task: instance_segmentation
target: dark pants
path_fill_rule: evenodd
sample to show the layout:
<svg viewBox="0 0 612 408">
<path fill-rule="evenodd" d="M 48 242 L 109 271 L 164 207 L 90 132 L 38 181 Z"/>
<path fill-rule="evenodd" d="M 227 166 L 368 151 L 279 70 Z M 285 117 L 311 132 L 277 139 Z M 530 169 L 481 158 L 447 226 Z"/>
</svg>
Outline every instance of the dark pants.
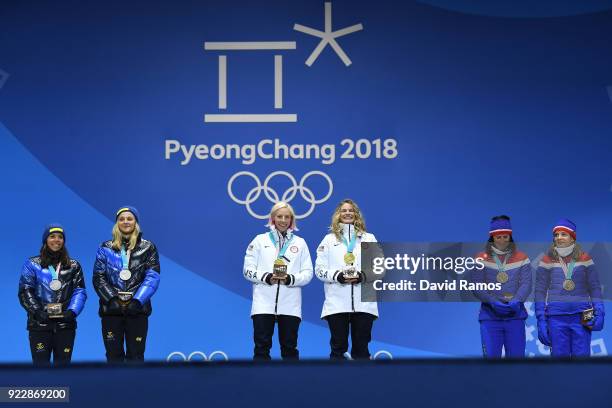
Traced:
<svg viewBox="0 0 612 408">
<path fill-rule="evenodd" d="M 121 363 L 125 361 L 143 362 L 148 328 L 148 316 L 144 315 L 138 315 L 136 316 L 102 316 L 102 333 L 104 344 L 106 351 L 106 358 L 109 363 Z M 124 340 L 126 348 L 124 349 Z"/>
<path fill-rule="evenodd" d="M 346 359 L 345 354 L 348 349 L 349 327 L 352 341 L 351 356 L 354 359 L 370 359 L 370 354 L 367 346 L 371 340 L 371 334 L 373 323 L 375 316 L 367 313 L 359 312 L 352 313 L 340 313 L 329 315 L 326 318 L 330 329 L 331 335 L 330 344 L 331 348 L 330 359 Z"/>
<path fill-rule="evenodd" d="M 521 319 L 514 319 L 510 320 L 484 320 L 480 322 L 482 348 L 484 357 L 489 358 L 502 358 L 502 347 L 507 358 L 521 358 L 525 357 L 526 340 L 525 325 L 525 321 Z"/>
<path fill-rule="evenodd" d="M 272 344 L 272 338 L 274 331 L 275 322 L 278 322 L 278 335 L 282 360 L 299 359 L 299 352 L 297 348 L 298 331 L 301 319 L 294 316 L 266 314 L 258 314 L 252 316 L 254 332 L 254 360 L 271 360 L 270 351 Z"/>
<path fill-rule="evenodd" d="M 29 330 L 29 340 L 33 364 L 36 366 L 50 366 L 51 354 L 53 354 L 53 365 L 66 365 L 70 363 L 72 354 L 75 336 L 76 332 L 75 329 L 60 329 L 62 330 L 42 331 Z"/>
</svg>

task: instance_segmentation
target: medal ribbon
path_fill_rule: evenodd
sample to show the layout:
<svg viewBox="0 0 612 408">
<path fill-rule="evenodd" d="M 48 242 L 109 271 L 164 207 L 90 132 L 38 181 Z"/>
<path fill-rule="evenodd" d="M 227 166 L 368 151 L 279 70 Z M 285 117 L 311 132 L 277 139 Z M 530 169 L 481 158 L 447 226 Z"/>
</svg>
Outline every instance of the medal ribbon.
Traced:
<svg viewBox="0 0 612 408">
<path fill-rule="evenodd" d="M 499 272 L 505 272 L 505 269 L 507 261 L 510 257 L 510 254 L 506 254 L 503 264 L 502 263 L 499 258 L 497 254 L 494 252 L 493 251 L 493 256 Z"/>
<path fill-rule="evenodd" d="M 356 234 L 353 234 L 353 236 L 350 241 L 351 242 L 347 242 L 346 238 L 343 235 L 342 238 L 343 242 L 347 249 L 348 254 L 349 253 L 352 253 L 356 244 L 357 236 Z M 350 236 L 350 231 L 349 234 Z"/>
<path fill-rule="evenodd" d="M 57 273 L 55 269 L 52 265 L 49 265 L 48 268 L 52 276 L 52 280 L 59 280 L 59 274 L 61 270 L 61 261 L 58 265 L 57 269 Z"/>
<path fill-rule="evenodd" d="M 274 238 L 274 234 L 270 230 L 269 235 L 269 237 L 276 248 L 278 244 L 279 251 L 277 256 L 277 260 L 283 257 L 286 252 L 287 248 L 288 250 L 289 245 L 293 238 L 293 235 L 290 239 L 286 239 L 284 244 L 281 249 L 280 242 L 281 244 L 280 238 L 277 244 Z"/>
<path fill-rule="evenodd" d="M 129 266 L 130 252 L 132 251 L 128 250 L 126 253 L 125 246 L 122 246 L 121 251 L 122 264 L 122 269 L 128 269 L 129 271 Z"/>
<path fill-rule="evenodd" d="M 573 271 L 575 264 L 575 259 L 572 259 L 572 260 L 568 266 L 560 255 L 559 256 L 559 260 L 564 273 L 565 277 L 567 280 L 571 280 L 573 275 Z"/>
</svg>

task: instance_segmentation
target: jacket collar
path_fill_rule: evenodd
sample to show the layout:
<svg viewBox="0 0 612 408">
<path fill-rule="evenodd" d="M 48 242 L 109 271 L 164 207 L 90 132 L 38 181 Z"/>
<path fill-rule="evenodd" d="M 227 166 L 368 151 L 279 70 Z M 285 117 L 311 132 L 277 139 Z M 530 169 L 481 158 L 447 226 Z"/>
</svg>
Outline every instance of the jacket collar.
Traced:
<svg viewBox="0 0 612 408">
<path fill-rule="evenodd" d="M 349 241 L 355 234 L 356 229 L 355 228 L 354 224 L 348 224 L 340 223 L 341 226 L 342 224 L 342 236 Z M 357 236 L 360 237 L 362 236 L 362 233 L 357 233 Z"/>
<path fill-rule="evenodd" d="M 274 236 L 275 240 L 277 240 L 279 239 L 279 235 L 282 236 L 282 234 L 276 230 L 275 226 L 271 225 L 273 226 L 270 226 L 270 230 Z M 290 227 L 289 229 L 287 229 L 286 239 L 291 239 L 293 236 L 293 231 Z"/>
</svg>

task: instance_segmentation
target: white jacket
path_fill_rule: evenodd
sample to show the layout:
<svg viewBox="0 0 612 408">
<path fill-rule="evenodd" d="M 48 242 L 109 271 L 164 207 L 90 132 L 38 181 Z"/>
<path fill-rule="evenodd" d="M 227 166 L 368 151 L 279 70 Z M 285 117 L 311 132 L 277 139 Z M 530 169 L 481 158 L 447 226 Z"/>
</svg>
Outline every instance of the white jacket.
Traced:
<svg viewBox="0 0 612 408">
<path fill-rule="evenodd" d="M 245 278 L 253 283 L 253 297 L 251 315 L 260 314 L 290 315 L 301 318 L 301 287 L 309 283 L 313 274 L 313 267 L 308 247 L 305 241 L 288 230 L 287 239 L 292 239 L 284 255 L 285 263 L 287 264 L 288 284 L 278 284 L 268 285 L 265 281 L 267 275 L 272 273 L 273 265 L 279 251 L 278 245 L 274 244 L 270 238 L 269 233 L 259 234 L 251 242 L 247 248 L 244 261 L 243 274 Z M 270 228 L 278 244 L 279 239 L 277 231 L 273 228 Z"/>
<path fill-rule="evenodd" d="M 347 252 L 347 248 L 342 241 L 338 241 L 334 234 L 330 233 L 324 237 L 317 250 L 317 257 L 315 265 L 316 275 L 324 283 L 325 299 L 322 311 L 321 318 L 337 313 L 356 312 L 363 312 L 378 316 L 377 302 L 361 302 L 361 283 L 355 284 L 342 284 L 337 281 L 337 276 L 346 265 L 344 261 L 344 256 Z M 364 233 L 357 238 L 353 253 L 355 257 L 354 267 L 361 272 L 361 242 L 377 242 L 375 236 L 369 233 Z M 349 224 L 343 224 L 343 234 L 348 243 L 354 232 L 354 226 Z"/>
</svg>

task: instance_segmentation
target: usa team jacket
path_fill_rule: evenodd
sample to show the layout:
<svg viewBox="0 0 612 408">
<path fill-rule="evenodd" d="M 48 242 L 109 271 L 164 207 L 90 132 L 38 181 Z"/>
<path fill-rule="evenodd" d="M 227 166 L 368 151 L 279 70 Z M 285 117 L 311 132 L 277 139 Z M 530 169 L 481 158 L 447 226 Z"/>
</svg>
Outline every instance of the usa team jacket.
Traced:
<svg viewBox="0 0 612 408">
<path fill-rule="evenodd" d="M 277 283 L 270 285 L 265 282 L 268 275 L 272 274 L 274 262 L 279 251 L 278 245 L 274 244 L 270 238 L 269 233 L 259 234 L 248 245 L 244 259 L 243 274 L 246 279 L 253 283 L 252 292 L 252 303 L 251 316 L 258 314 L 288 315 L 301 318 L 301 288 L 311 281 L 313 273 L 313 267 L 308 247 L 305 241 L 290 230 L 288 230 L 286 239 L 291 240 L 289 245 L 284 255 L 284 260 L 287 267 L 288 280 L 286 284 Z M 275 229 L 270 228 L 278 243 L 278 235 Z"/>
<path fill-rule="evenodd" d="M 346 266 L 344 259 L 347 249 L 343 242 L 338 240 L 334 234 L 330 233 L 325 236 L 318 247 L 315 268 L 317 278 L 324 282 L 325 299 L 322 310 L 321 318 L 338 313 L 363 312 L 378 317 L 378 311 L 377 302 L 361 302 L 361 283 L 342 284 L 337 281 L 337 277 Z M 377 242 L 375 236 L 370 233 L 363 233 L 357 240 L 353 253 L 355 257 L 355 268 L 361 272 L 361 243 Z M 355 232 L 354 226 L 346 223 L 343 227 L 343 234 L 348 243 Z"/>
<path fill-rule="evenodd" d="M 53 278 L 49 269 L 41 267 L 41 260 L 39 256 L 28 258 L 23 267 L 19 282 L 18 296 L 21 304 L 28 313 L 28 319 L 27 326 L 28 330 L 51 330 L 53 325 L 39 322 L 33 317 L 38 310 L 45 310 L 45 306 L 50 303 L 62 303 L 62 310 L 71 310 L 78 316 L 84 307 L 87 297 L 82 269 L 79 263 L 71 258 L 69 267 L 62 266 L 58 278 L 62 285 L 59 291 L 54 291 L 49 287 Z M 56 328 L 76 328 L 76 322 L 58 322 Z"/>
<path fill-rule="evenodd" d="M 532 292 L 532 270 L 530 260 L 526 254 L 520 251 L 516 250 L 509 255 L 505 255 L 499 256 L 499 260 L 503 263 L 506 256 L 510 256 L 505 265 L 505 271 L 508 275 L 508 281 L 501 284 L 501 290 L 497 291 L 473 291 L 474 295 L 483 302 L 480 309 L 479 320 L 500 320 L 527 319 L 527 312 L 523 304 Z M 486 252 L 481 252 L 476 256 L 483 259 L 484 268 L 480 270 L 474 268 L 471 273 L 471 278 L 474 283 L 496 283 L 499 270 L 494 258 Z M 519 312 L 510 316 L 501 316 L 497 315 L 491 306 L 491 302 L 505 301 L 510 300 L 521 302 L 521 307 Z"/>
<path fill-rule="evenodd" d="M 572 279 L 575 283 L 575 287 L 572 291 L 568 291 L 563 288 L 563 283 L 565 279 L 565 274 L 559 261 L 547 255 L 543 257 L 536 272 L 535 297 L 536 317 L 540 319 L 555 315 L 568 315 L 580 313 L 585 310 L 594 307 L 597 314 L 603 315 L 605 310 L 602 300 L 602 289 L 594 263 L 589 254 L 583 252 L 575 264 L 573 272 Z M 570 256 L 565 258 L 568 267 L 571 260 Z"/>
</svg>

